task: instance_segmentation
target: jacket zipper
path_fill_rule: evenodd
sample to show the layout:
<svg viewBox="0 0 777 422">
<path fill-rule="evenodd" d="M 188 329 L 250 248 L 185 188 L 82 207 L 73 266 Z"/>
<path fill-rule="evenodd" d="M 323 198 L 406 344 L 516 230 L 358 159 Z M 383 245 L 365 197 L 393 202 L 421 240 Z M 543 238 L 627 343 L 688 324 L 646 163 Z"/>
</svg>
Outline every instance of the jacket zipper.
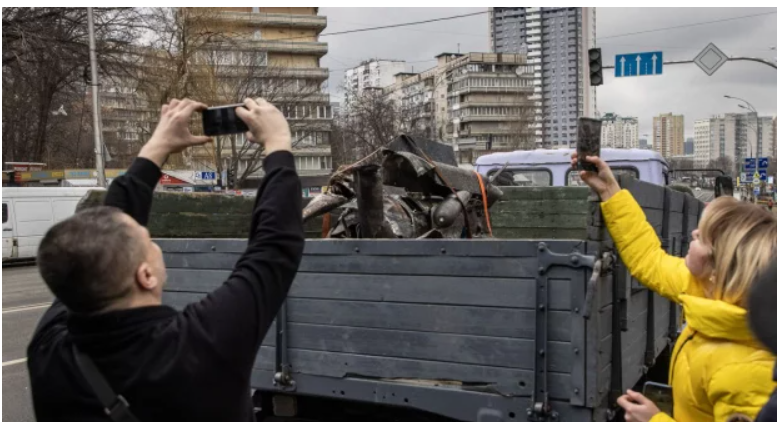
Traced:
<svg viewBox="0 0 777 422">
<path fill-rule="evenodd" d="M 688 342 L 694 338 L 695 334 L 695 332 L 694 332 L 687 337 L 679 347 L 672 363 L 670 376 L 669 379 L 669 384 L 673 386 L 673 376 L 676 369 L 676 364 L 681 352 L 683 348 Z"/>
</svg>

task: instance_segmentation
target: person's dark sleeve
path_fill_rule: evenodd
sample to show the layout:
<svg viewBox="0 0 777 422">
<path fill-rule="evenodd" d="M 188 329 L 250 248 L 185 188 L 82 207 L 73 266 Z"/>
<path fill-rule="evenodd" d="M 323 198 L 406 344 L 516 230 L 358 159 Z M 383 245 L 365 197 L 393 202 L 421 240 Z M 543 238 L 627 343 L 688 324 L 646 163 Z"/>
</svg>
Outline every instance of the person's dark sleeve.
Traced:
<svg viewBox="0 0 777 422">
<path fill-rule="evenodd" d="M 230 367 L 246 371 L 251 366 L 262 341 L 286 296 L 300 264 L 304 245 L 304 237 L 301 210 L 301 183 L 295 170 L 293 154 L 279 150 L 264 159 L 265 176 L 258 190 L 253 212 L 247 249 L 239 259 L 227 281 L 217 289 L 199 302 L 189 305 L 182 314 L 192 342 L 203 343 L 189 346 L 215 351 L 226 361 L 231 362 Z"/>
<path fill-rule="evenodd" d="M 777 422 L 777 389 L 775 389 L 766 405 L 762 408 L 756 418 L 755 422 Z"/>
<path fill-rule="evenodd" d="M 106 195 L 104 205 L 117 207 L 135 219 L 140 224 L 145 226 L 148 221 L 151 206 L 154 187 L 161 176 L 161 170 L 152 162 L 143 158 L 136 158 L 131 166 L 125 174 L 115 179 L 111 184 Z M 38 324 L 29 347 L 33 348 L 39 343 L 65 329 L 68 309 L 56 298 L 51 307 L 47 309 Z"/>
<path fill-rule="evenodd" d="M 161 169 L 153 162 L 145 158 L 137 157 L 125 174 L 114 179 L 107 192 L 104 205 L 117 207 L 135 219 L 140 225 L 147 226 L 153 197 L 153 191 L 161 176 Z"/>
</svg>

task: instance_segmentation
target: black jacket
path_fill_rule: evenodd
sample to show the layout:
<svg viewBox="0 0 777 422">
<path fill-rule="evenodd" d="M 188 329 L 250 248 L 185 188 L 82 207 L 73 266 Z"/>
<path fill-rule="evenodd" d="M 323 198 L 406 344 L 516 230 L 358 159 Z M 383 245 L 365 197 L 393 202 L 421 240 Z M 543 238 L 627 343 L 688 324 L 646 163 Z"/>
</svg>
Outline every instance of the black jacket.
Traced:
<svg viewBox="0 0 777 422">
<path fill-rule="evenodd" d="M 286 296 L 300 263 L 304 242 L 301 213 L 301 189 L 291 152 L 275 152 L 264 160 L 265 177 L 257 192 L 247 249 L 224 284 L 199 302 L 189 305 L 181 313 L 165 305 L 116 311 L 90 316 L 71 314 L 57 301 L 44 313 L 28 348 L 28 364 L 35 412 L 38 421 L 108 421 L 100 404 L 74 363 L 72 344 L 91 357 L 117 394 L 122 394 L 130 404 L 130 409 L 141 422 L 164 421 L 253 421 L 250 385 L 251 370 L 261 342 Z M 114 180 L 108 191 L 105 204 L 120 208 L 144 225 L 148 222 L 153 189 L 161 175 L 160 169 L 150 161 L 138 157 L 125 175 Z"/>
<path fill-rule="evenodd" d="M 777 422 L 777 389 L 775 389 L 766 405 L 762 408 L 758 415 L 757 414 L 756 422 Z M 774 370 L 774 374 L 773 378 L 776 383 L 777 381 L 777 364 Z"/>
</svg>

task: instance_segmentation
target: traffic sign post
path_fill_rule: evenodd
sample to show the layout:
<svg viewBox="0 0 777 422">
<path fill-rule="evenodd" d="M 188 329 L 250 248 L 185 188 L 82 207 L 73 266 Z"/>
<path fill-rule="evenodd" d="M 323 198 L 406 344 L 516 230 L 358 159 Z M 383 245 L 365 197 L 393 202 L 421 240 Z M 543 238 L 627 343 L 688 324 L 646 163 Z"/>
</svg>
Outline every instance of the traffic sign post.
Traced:
<svg viewBox="0 0 777 422">
<path fill-rule="evenodd" d="M 663 54 L 660 50 L 655 52 L 649 52 L 615 55 L 615 77 L 647 76 L 652 75 L 661 75 L 663 72 Z"/>
<path fill-rule="evenodd" d="M 711 43 L 699 53 L 693 61 L 698 66 L 709 76 L 710 76 L 724 64 L 729 58 L 716 46 L 712 43 Z"/>
</svg>

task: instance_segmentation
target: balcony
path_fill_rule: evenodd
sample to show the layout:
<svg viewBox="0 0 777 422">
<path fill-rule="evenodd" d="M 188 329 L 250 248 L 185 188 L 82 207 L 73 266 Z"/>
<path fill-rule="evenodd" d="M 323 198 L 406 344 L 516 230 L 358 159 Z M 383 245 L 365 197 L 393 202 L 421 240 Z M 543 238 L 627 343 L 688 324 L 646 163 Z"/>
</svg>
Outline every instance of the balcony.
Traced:
<svg viewBox="0 0 777 422">
<path fill-rule="evenodd" d="M 527 99 L 519 100 L 520 97 L 513 97 L 517 100 L 510 101 L 506 101 L 490 100 L 486 99 L 482 100 L 468 100 L 462 103 L 456 104 L 452 110 L 456 110 L 460 108 L 464 108 L 480 106 L 510 107 L 529 107 L 533 105 L 533 102 Z"/>
<path fill-rule="evenodd" d="M 281 103 L 285 101 L 296 103 L 324 103 L 328 104 L 330 100 L 329 94 L 321 93 L 290 93 L 286 94 L 280 93 L 274 93 L 271 98 L 267 98 L 272 102 L 277 102 Z"/>
<path fill-rule="evenodd" d="M 522 118 L 520 116 L 510 115 L 481 115 L 479 116 L 464 116 L 460 118 L 461 123 L 476 122 L 513 122 L 517 123 L 524 122 L 528 123 L 534 120 L 530 117 L 526 117 Z"/>
<path fill-rule="evenodd" d="M 255 66 L 233 65 L 216 65 L 214 70 L 217 76 L 230 76 L 234 77 L 247 76 L 258 79 L 265 78 L 285 78 L 323 80 L 329 79 L 329 70 L 326 68 L 290 68 L 275 66 L 263 66 L 259 67 Z"/>
<path fill-rule="evenodd" d="M 471 93 L 526 93 L 528 94 L 532 92 L 533 88 L 530 86 L 526 87 L 467 87 L 461 88 L 456 91 L 450 91 L 448 96 L 456 96 Z"/>
<path fill-rule="evenodd" d="M 493 135 L 506 134 L 513 134 L 516 132 L 516 128 L 485 128 L 477 127 L 473 128 L 468 126 L 459 130 L 458 135 L 461 137 L 467 136 L 482 135 L 495 134 Z"/>
<path fill-rule="evenodd" d="M 324 56 L 328 51 L 328 44 L 321 42 L 297 42 L 290 40 L 257 40 L 253 41 L 247 41 L 245 44 L 263 51 L 279 53 L 299 54 L 314 55 L 320 57 Z"/>
<path fill-rule="evenodd" d="M 220 12 L 216 18 L 222 21 L 232 23 L 238 22 L 261 28 L 262 27 L 281 27 L 306 28 L 317 29 L 319 33 L 327 27 L 327 20 L 326 16 L 286 14 L 244 12 Z"/>
</svg>

